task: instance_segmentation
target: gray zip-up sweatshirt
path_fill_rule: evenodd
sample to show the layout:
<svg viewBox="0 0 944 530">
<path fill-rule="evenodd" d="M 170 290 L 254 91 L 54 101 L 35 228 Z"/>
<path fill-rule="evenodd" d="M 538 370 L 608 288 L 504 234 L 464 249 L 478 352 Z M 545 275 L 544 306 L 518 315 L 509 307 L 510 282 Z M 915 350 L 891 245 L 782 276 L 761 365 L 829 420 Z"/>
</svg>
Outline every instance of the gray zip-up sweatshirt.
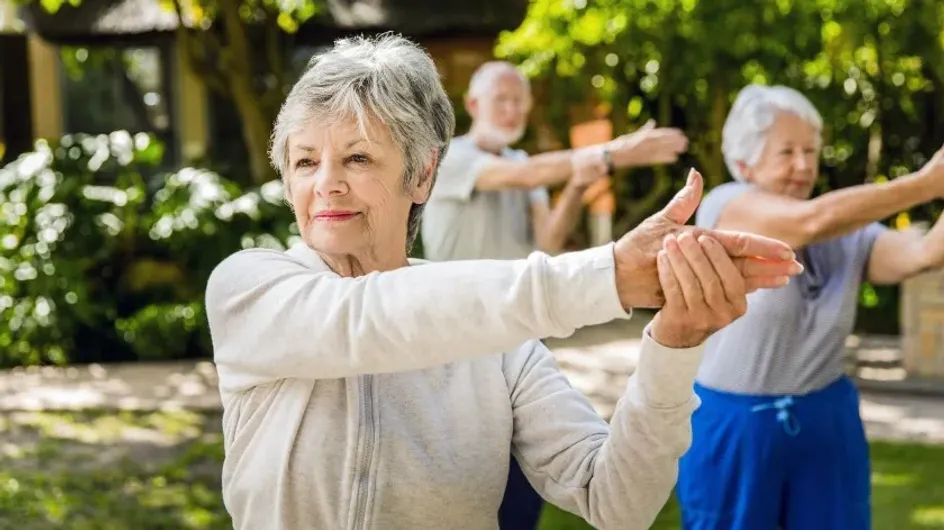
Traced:
<svg viewBox="0 0 944 530">
<path fill-rule="evenodd" d="M 690 415 L 699 402 L 692 389 L 702 347 L 677 351 L 660 346 L 645 332 L 637 368 L 609 426 L 558 370 L 546 347 L 534 338 L 569 336 L 577 328 L 626 317 L 615 292 L 613 245 L 552 257 L 536 252 L 526 260 L 429 263 L 353 278 L 338 277 L 309 247 L 297 246 L 286 252 L 247 249 L 228 258 L 212 273 L 207 289 L 206 304 L 224 408 L 223 500 L 239 530 L 495 530 L 511 454 L 518 458 L 527 477 L 545 499 L 586 519 L 598 529 L 647 529 L 668 498 L 677 477 L 677 461 L 691 442 Z"/>
</svg>

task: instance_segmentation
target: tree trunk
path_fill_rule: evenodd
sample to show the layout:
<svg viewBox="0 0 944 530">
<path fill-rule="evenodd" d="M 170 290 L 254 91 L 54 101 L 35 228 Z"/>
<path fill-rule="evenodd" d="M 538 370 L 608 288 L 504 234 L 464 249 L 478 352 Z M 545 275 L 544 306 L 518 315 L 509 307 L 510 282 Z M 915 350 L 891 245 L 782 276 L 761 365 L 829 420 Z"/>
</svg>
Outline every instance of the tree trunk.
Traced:
<svg viewBox="0 0 944 530">
<path fill-rule="evenodd" d="M 273 179 L 276 175 L 269 163 L 267 154 L 271 120 L 265 108 L 262 95 L 255 90 L 253 84 L 253 57 L 249 44 L 247 32 L 239 13 L 239 5 L 235 2 L 220 2 L 221 15 L 227 39 L 225 69 L 224 75 L 228 77 L 232 97 L 242 121 L 242 133 L 248 152 L 250 176 L 255 184 L 262 184 Z"/>
<path fill-rule="evenodd" d="M 725 181 L 725 169 L 722 148 L 722 134 L 727 112 L 727 88 L 723 76 L 718 75 L 714 84 L 714 90 L 712 101 L 710 128 L 708 135 L 708 157 L 703 161 L 707 170 L 707 183 L 706 189 L 711 189 Z"/>
<path fill-rule="evenodd" d="M 242 134 L 248 151 L 249 167 L 251 178 L 255 184 L 262 184 L 276 178 L 276 174 L 269 162 L 268 155 L 268 145 L 271 125 L 272 123 L 255 93 L 250 87 L 238 82 L 234 79 L 232 90 L 233 99 L 242 121 Z"/>
</svg>

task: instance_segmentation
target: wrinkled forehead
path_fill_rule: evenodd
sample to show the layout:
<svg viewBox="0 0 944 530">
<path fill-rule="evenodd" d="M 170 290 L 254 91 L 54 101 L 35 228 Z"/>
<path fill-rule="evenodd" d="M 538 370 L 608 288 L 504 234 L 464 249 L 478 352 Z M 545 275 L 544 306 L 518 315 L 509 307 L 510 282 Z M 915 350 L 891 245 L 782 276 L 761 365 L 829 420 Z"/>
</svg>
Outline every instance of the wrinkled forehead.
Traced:
<svg viewBox="0 0 944 530">
<path fill-rule="evenodd" d="M 388 127 L 378 118 L 372 115 L 365 115 L 361 117 L 354 114 L 347 114 L 338 116 L 314 114 L 304 121 L 289 134 L 289 152 L 301 151 L 310 152 L 320 152 L 326 150 L 341 150 L 356 145 L 375 148 L 385 148 L 393 145 Z"/>
<path fill-rule="evenodd" d="M 773 122 L 767 132 L 767 138 L 770 142 L 781 144 L 814 145 L 818 146 L 821 142 L 821 133 L 818 127 L 795 112 L 784 110 L 779 110 L 776 114 Z"/>
<path fill-rule="evenodd" d="M 492 95 L 512 95 L 522 97 L 530 95 L 530 88 L 525 80 L 517 72 L 504 72 L 494 77 L 490 87 Z"/>
</svg>

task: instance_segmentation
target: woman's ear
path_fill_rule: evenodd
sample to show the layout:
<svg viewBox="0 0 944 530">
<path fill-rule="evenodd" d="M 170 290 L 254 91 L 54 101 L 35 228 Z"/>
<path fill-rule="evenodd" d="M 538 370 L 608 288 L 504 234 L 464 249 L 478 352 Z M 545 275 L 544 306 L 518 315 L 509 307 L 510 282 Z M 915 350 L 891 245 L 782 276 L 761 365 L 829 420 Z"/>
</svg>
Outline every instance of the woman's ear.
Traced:
<svg viewBox="0 0 944 530">
<path fill-rule="evenodd" d="M 735 163 L 741 175 L 746 182 L 751 182 L 753 177 L 753 170 L 742 161 L 736 161 Z"/>
<path fill-rule="evenodd" d="M 436 148 L 431 153 L 427 160 L 419 179 L 416 179 L 411 191 L 411 199 L 416 204 L 424 204 L 429 198 L 434 181 L 434 177 L 437 167 L 438 155 L 440 150 Z"/>
</svg>

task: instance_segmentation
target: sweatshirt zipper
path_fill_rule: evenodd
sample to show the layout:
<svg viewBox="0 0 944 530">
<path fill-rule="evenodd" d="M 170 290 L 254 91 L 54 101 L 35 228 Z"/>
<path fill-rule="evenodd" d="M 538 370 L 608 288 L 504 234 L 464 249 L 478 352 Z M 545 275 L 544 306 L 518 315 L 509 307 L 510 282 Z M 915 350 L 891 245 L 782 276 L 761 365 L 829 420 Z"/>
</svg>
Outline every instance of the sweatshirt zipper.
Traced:
<svg viewBox="0 0 944 530">
<path fill-rule="evenodd" d="M 370 476 L 370 470 L 374 439 L 373 403 L 372 394 L 372 375 L 365 375 L 362 379 L 362 387 L 360 395 L 363 414 L 364 436 L 364 450 L 360 458 L 361 472 L 358 478 L 355 521 L 354 530 L 365 529 L 366 520 L 367 499 Z"/>
</svg>

